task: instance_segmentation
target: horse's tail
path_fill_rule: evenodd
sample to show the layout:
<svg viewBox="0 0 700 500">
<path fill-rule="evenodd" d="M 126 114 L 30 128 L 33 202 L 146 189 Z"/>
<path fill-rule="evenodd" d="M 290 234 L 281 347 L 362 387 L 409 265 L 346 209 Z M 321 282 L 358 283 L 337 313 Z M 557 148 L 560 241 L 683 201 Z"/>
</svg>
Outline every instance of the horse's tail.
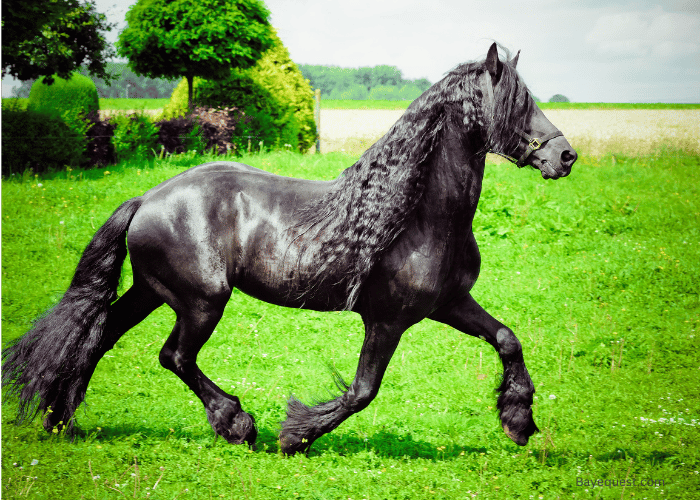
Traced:
<svg viewBox="0 0 700 500">
<path fill-rule="evenodd" d="M 104 332 L 109 306 L 116 299 L 122 264 L 127 255 L 126 232 L 134 215 L 142 203 L 142 197 L 136 197 L 123 203 L 97 232 L 84 251 L 68 289 L 58 304 L 36 320 L 32 328 L 24 335 L 8 344 L 2 352 L 2 387 L 7 388 L 6 395 L 20 399 L 16 424 L 31 420 L 40 412 L 50 411 L 50 417 L 43 422 L 47 430 L 59 423 L 68 428 L 72 427 L 72 416 L 84 398 L 89 380 L 100 358 L 105 340 Z"/>
</svg>

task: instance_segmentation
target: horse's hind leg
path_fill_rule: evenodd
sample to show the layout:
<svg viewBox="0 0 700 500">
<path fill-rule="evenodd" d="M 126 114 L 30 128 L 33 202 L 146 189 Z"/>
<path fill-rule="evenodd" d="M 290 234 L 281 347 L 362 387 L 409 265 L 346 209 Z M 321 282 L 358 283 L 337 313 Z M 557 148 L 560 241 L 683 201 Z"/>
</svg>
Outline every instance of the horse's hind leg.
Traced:
<svg viewBox="0 0 700 500">
<path fill-rule="evenodd" d="M 253 446 L 257 435 L 253 417 L 242 410 L 238 397 L 227 394 L 202 373 L 196 363 L 197 354 L 209 338 L 220 319 L 228 296 L 225 298 L 214 301 L 198 301 L 196 306 L 176 312 L 178 316 L 174 329 L 161 351 L 159 358 L 162 366 L 172 371 L 200 398 L 206 410 L 208 420 L 215 432 L 230 443 L 239 444 L 246 442 Z"/>
<path fill-rule="evenodd" d="M 469 295 L 449 303 L 431 314 L 429 318 L 449 325 L 467 334 L 481 338 L 493 346 L 500 356 L 504 369 L 502 383 L 498 389 L 500 393 L 497 404 L 503 429 L 507 436 L 519 445 L 526 445 L 530 436 L 539 430 L 533 420 L 531 406 L 535 389 L 524 362 L 521 344 L 512 331 L 489 314 Z"/>
<path fill-rule="evenodd" d="M 377 395 L 384 373 L 404 331 L 409 325 L 400 326 L 396 324 L 374 323 L 366 323 L 366 331 L 356 374 L 352 383 L 348 386 L 336 374 L 336 385 L 345 392 L 333 400 L 309 407 L 292 397 L 288 403 L 287 418 L 282 424 L 282 430 L 280 434 L 280 445 L 283 453 L 290 454 L 307 450 L 316 439 L 334 429 L 351 415 L 365 409 Z"/>
<path fill-rule="evenodd" d="M 110 306 L 107 316 L 103 337 L 98 348 L 91 359 L 89 367 L 81 375 L 80 380 L 66 381 L 66 383 L 80 384 L 83 398 L 88 384 L 100 360 L 116 343 L 126 332 L 145 319 L 149 314 L 164 302 L 147 287 L 135 282 L 129 290 Z M 49 432 L 58 425 L 67 426 L 69 421 L 72 417 L 72 413 L 61 400 L 55 400 L 51 407 L 51 411 L 47 413 L 43 421 L 44 428 Z"/>
</svg>

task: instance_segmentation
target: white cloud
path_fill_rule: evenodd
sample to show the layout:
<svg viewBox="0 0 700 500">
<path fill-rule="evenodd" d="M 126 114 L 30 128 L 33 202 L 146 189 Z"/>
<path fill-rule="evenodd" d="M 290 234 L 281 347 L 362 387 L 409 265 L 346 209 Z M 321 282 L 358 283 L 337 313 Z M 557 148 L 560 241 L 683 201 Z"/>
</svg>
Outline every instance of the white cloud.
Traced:
<svg viewBox="0 0 700 500">
<path fill-rule="evenodd" d="M 665 12 L 661 6 L 645 11 L 632 11 L 601 15 L 585 37 L 586 42 L 593 46 L 597 53 L 610 58 L 627 57 L 646 57 L 650 56 L 668 58 L 681 57 L 700 52 L 700 16 L 688 13 L 672 12 Z"/>
<path fill-rule="evenodd" d="M 654 56 L 662 58 L 685 57 L 700 53 L 700 44 L 696 43 L 679 41 L 665 41 L 659 43 L 654 46 L 653 51 Z"/>
</svg>

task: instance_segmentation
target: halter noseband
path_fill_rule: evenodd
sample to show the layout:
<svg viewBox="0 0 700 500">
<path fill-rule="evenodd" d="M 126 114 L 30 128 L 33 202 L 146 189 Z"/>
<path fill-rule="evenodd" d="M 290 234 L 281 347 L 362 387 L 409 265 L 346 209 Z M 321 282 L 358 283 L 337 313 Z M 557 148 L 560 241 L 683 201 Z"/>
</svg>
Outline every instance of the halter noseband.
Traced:
<svg viewBox="0 0 700 500">
<path fill-rule="evenodd" d="M 515 132 L 523 138 L 528 143 L 525 151 L 518 160 L 506 154 L 490 150 L 488 152 L 499 155 L 516 164 L 520 168 L 524 166 L 526 160 L 531 153 L 539 149 L 548 141 L 559 136 L 563 136 L 562 132 L 557 130 L 540 138 L 531 136 L 518 128 L 515 128 Z M 490 106 L 490 119 L 489 130 L 493 127 L 494 121 L 495 101 L 490 72 L 486 71 L 481 76 L 482 84 L 486 87 Z"/>
</svg>

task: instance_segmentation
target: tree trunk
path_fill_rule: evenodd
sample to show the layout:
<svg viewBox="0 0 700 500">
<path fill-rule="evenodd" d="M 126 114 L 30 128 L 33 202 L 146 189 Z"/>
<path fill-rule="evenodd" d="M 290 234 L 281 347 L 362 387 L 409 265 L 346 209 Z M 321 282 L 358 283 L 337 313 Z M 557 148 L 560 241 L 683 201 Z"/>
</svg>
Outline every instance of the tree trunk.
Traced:
<svg viewBox="0 0 700 500">
<path fill-rule="evenodd" d="M 188 107 L 187 112 L 192 111 L 193 107 L 193 85 L 194 75 L 190 74 L 188 74 L 186 78 L 187 78 L 188 86 Z"/>
</svg>

